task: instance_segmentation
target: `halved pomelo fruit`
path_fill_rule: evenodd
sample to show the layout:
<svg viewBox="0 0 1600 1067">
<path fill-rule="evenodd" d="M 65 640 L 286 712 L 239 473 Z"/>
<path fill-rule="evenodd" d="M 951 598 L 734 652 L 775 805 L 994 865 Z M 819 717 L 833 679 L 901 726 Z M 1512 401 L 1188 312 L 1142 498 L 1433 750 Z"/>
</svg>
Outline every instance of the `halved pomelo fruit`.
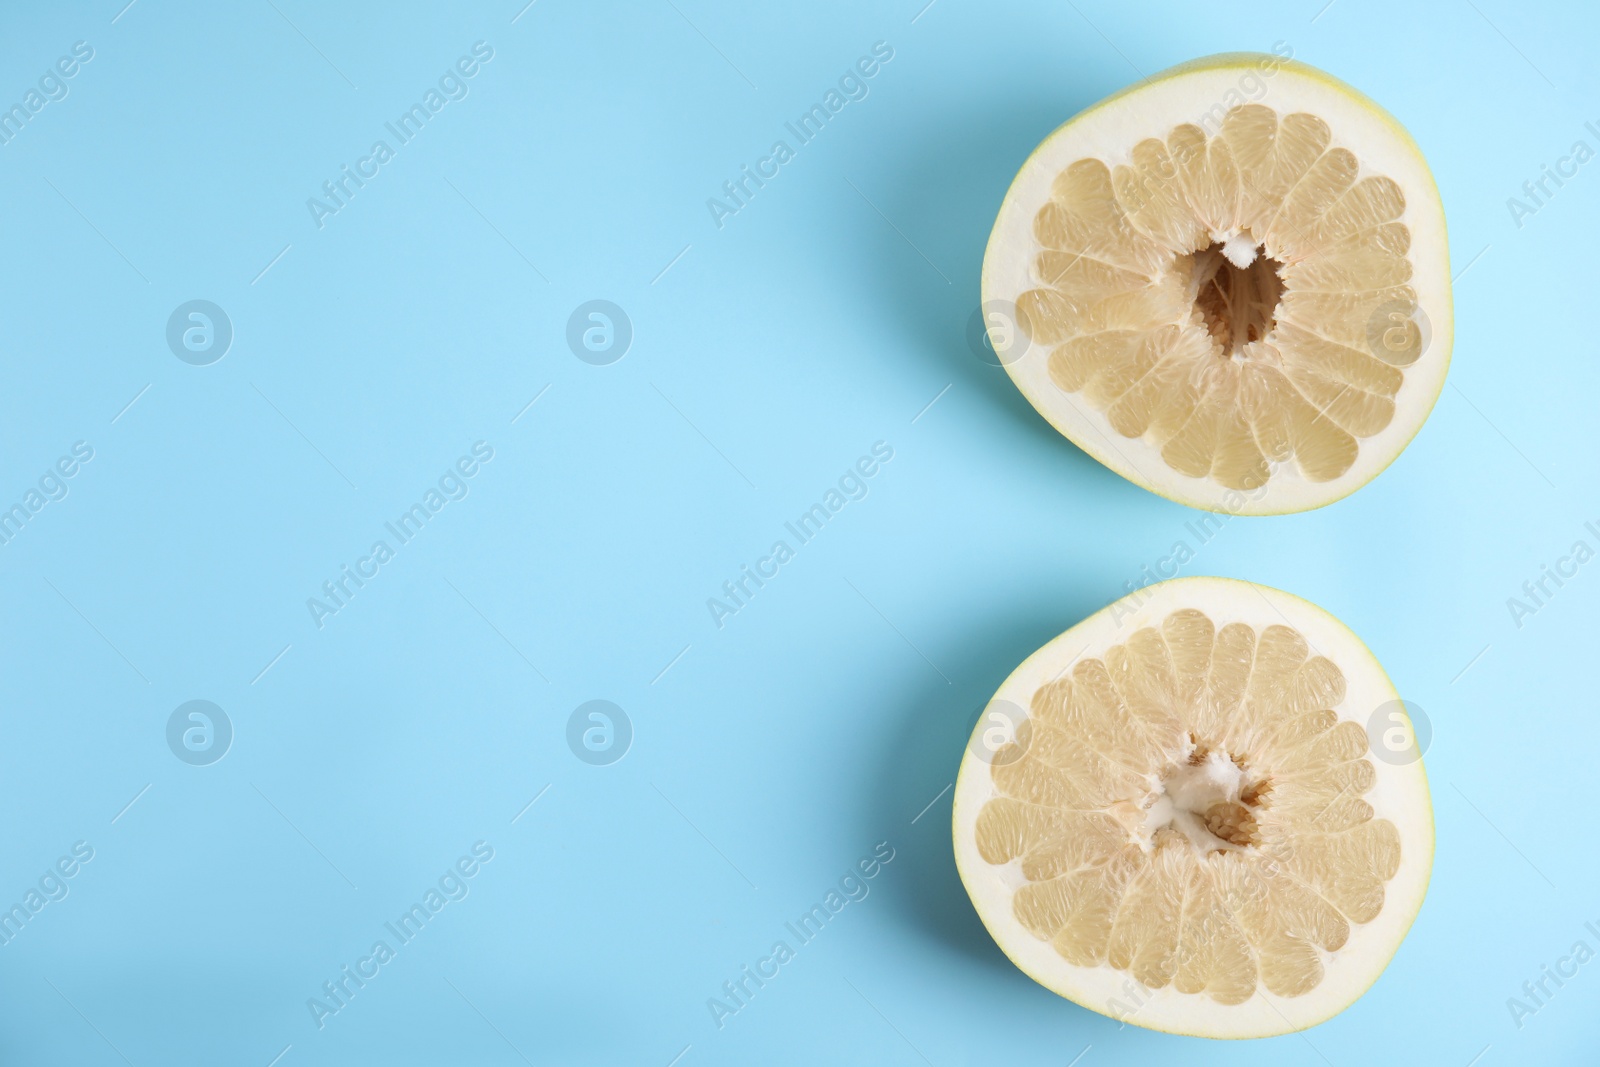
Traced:
<svg viewBox="0 0 1600 1067">
<path fill-rule="evenodd" d="M 1450 276 L 1443 208 L 1426 161 L 1403 127 L 1369 99 L 1320 70 L 1272 55 L 1241 53 L 1205 58 L 1171 69 L 1083 111 L 1049 136 L 1025 162 L 1005 197 L 987 247 L 982 274 L 983 311 L 991 343 L 1022 393 L 1056 428 L 1105 465 L 1150 490 L 1194 507 L 1252 515 L 1304 511 L 1342 498 L 1370 480 L 1397 457 L 1425 421 L 1443 385 L 1453 338 Z"/>
<path fill-rule="evenodd" d="M 1184 578 L 1153 585 L 1117 602 L 1050 642 L 1017 668 L 986 707 L 963 759 L 953 798 L 956 865 L 979 916 L 1004 953 L 1036 981 L 1087 1008 L 1152 1029 L 1217 1038 L 1267 1037 L 1316 1025 L 1350 1005 L 1377 979 L 1409 929 L 1426 892 L 1434 849 L 1431 805 L 1420 753 L 1394 741 L 1411 723 L 1385 672 L 1358 638 L 1321 608 L 1278 590 L 1226 578 Z M 1369 755 L 1368 725 L 1375 723 L 1384 742 Z"/>
</svg>

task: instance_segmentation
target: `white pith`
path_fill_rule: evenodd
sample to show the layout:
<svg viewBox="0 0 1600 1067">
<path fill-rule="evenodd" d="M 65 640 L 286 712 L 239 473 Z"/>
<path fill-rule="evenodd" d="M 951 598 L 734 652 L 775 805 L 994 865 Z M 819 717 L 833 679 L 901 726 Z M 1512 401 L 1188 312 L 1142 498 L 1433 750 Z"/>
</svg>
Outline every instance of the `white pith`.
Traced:
<svg viewBox="0 0 1600 1067">
<path fill-rule="evenodd" d="M 1217 750 L 1209 753 L 1196 765 L 1179 764 L 1171 770 L 1156 789 L 1139 830 L 1139 835 L 1146 847 L 1157 830 L 1169 826 L 1181 833 L 1197 848 L 1228 850 L 1241 847 L 1211 833 L 1200 816 L 1212 804 L 1238 802 L 1245 780 L 1244 772 L 1234 764 L 1225 751 Z"/>
</svg>

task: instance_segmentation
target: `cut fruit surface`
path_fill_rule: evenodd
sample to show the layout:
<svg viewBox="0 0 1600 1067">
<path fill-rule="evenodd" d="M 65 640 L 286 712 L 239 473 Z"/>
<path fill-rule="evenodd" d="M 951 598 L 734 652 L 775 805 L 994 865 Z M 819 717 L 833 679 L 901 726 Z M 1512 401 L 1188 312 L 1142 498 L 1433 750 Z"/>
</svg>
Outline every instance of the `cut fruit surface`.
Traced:
<svg viewBox="0 0 1600 1067">
<path fill-rule="evenodd" d="M 1392 462 L 1421 427 L 1442 388 L 1452 343 L 1450 276 L 1443 208 L 1419 148 L 1394 119 L 1352 88 L 1313 68 L 1272 55 L 1229 54 L 1176 67 L 1086 110 L 1050 135 L 1026 161 L 1005 197 L 986 250 L 982 278 L 983 315 L 1000 360 L 1024 394 L 1055 427 L 1104 464 L 1144 487 L 1191 506 L 1247 514 L 1274 514 L 1315 508 L 1353 492 Z"/>
<path fill-rule="evenodd" d="M 1087 1008 L 1148 1028 L 1200 1036 L 1237 1038 L 1282 1034 L 1317 1024 L 1347 1007 L 1373 983 L 1392 957 L 1420 908 L 1431 870 L 1434 826 L 1420 754 L 1369 753 L 1369 722 L 1408 732 L 1410 720 L 1382 668 L 1356 636 L 1321 608 L 1277 590 L 1229 579 L 1185 577 L 1141 589 L 1056 638 L 1018 667 L 983 710 L 955 786 L 953 828 L 956 864 L 975 909 L 1003 952 L 1036 981 Z"/>
</svg>

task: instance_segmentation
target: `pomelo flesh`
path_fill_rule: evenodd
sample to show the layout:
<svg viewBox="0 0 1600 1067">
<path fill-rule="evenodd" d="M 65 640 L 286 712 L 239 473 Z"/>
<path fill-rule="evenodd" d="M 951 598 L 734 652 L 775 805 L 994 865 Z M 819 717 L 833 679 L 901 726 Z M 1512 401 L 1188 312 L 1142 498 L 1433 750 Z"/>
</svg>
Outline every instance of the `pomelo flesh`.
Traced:
<svg viewBox="0 0 1600 1067">
<path fill-rule="evenodd" d="M 1052 133 L 1024 163 L 1003 201 L 986 250 L 982 279 L 983 313 L 991 342 L 1014 382 L 1047 420 L 1100 462 L 1146 488 L 1191 506 L 1240 514 L 1276 514 L 1317 508 L 1353 492 L 1388 466 L 1418 432 L 1442 389 L 1453 341 L 1450 271 L 1443 209 L 1430 170 L 1415 143 L 1398 122 L 1356 90 L 1310 66 L 1269 54 L 1237 53 L 1199 60 L 1161 73 L 1088 109 Z"/>
<path fill-rule="evenodd" d="M 1028 658 L 997 691 L 974 730 L 955 787 L 953 825 L 956 867 L 982 921 L 1006 955 L 1037 982 L 1088 1008 L 1151 1029 L 1209 1037 L 1259 1037 L 1295 1031 L 1322 1022 L 1350 1005 L 1376 980 L 1399 946 L 1422 903 L 1430 875 L 1434 840 L 1429 790 L 1419 753 L 1372 750 L 1368 731 L 1376 720 L 1388 734 L 1411 727 L 1393 685 L 1361 641 L 1327 612 L 1285 592 L 1232 579 L 1180 578 L 1142 589 L 1069 630 Z"/>
</svg>

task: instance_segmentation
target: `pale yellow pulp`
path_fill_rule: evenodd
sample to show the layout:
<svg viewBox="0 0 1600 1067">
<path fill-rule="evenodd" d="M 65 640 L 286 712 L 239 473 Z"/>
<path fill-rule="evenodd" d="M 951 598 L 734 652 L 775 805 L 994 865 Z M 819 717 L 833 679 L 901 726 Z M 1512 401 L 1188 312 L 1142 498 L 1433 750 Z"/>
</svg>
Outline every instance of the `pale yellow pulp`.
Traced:
<svg viewBox="0 0 1600 1067">
<path fill-rule="evenodd" d="M 1346 693 L 1343 672 L 1288 626 L 1215 625 L 1205 613 L 1178 610 L 1094 658 L 1085 658 L 1033 695 L 1030 716 L 988 768 L 999 796 L 985 802 L 976 824 L 977 851 L 990 864 L 1015 866 L 1013 913 L 1019 922 L 1073 965 L 1114 967 L 1154 990 L 1167 986 L 1234 1005 L 1250 998 L 1260 985 L 1280 996 L 1304 995 L 1322 981 L 1325 957 L 1344 946 L 1353 924 L 1372 922 L 1384 907 L 1385 885 L 1400 869 L 1401 849 L 1397 828 L 1362 799 L 1376 781 L 1364 728 L 1335 714 Z"/>
<path fill-rule="evenodd" d="M 1061 173 L 1034 221 L 1036 286 L 1017 298 L 1018 317 L 1035 344 L 1050 345 L 1049 374 L 1060 390 L 1085 396 L 1125 437 L 1149 437 L 1171 469 L 1237 489 L 1254 489 L 1270 480 L 1273 464 L 1294 461 L 1310 482 L 1333 481 L 1353 466 L 1363 439 L 1389 426 L 1406 368 L 1420 357 L 1425 339 L 1416 320 L 1403 190 L 1387 176 L 1362 175 L 1355 154 L 1331 144 L 1329 127 L 1320 117 L 1249 104 L 1231 109 L 1214 137 L 1189 123 L 1135 145 L 1129 163 L 1110 168 L 1099 159 L 1080 159 Z"/>
</svg>

